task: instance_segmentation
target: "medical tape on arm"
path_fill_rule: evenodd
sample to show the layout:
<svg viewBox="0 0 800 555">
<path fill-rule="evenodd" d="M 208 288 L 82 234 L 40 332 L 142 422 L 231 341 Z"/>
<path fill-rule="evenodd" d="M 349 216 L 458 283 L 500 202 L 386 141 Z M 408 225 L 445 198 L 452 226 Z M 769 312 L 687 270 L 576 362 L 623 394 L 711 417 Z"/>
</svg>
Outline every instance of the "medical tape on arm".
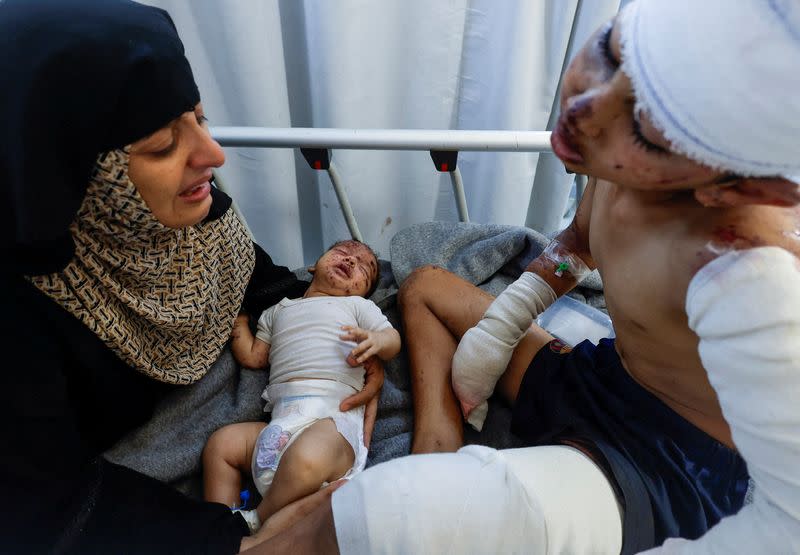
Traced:
<svg viewBox="0 0 800 555">
<path fill-rule="evenodd" d="M 505 371 L 515 348 L 537 316 L 556 300 L 556 294 L 547 282 L 535 273 L 525 272 L 493 301 L 476 326 L 468 330 L 463 336 L 454 355 L 452 369 L 452 383 L 467 421 L 479 431 L 482 427 L 488 408 L 486 401 L 492 393 L 497 381 Z"/>
<path fill-rule="evenodd" d="M 571 251 L 556 239 L 550 242 L 542 252 L 540 256 L 554 263 L 556 266 L 554 273 L 557 277 L 561 277 L 565 274 L 571 274 L 576 280 L 578 284 L 592 271 L 579 256 Z"/>
</svg>

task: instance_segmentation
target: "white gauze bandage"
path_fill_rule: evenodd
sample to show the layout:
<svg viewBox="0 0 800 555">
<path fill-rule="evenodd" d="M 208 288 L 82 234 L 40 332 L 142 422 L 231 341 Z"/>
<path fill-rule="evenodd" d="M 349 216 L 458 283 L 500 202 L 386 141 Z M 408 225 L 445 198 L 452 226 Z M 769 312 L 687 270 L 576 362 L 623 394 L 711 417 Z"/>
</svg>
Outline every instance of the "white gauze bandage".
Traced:
<svg viewBox="0 0 800 555">
<path fill-rule="evenodd" d="M 487 400 L 491 395 L 498 380 L 506 369 L 515 348 L 537 316 L 556 300 L 556 295 L 550 285 L 535 273 L 525 271 L 519 278 L 505 289 L 491 304 L 477 325 L 466 332 L 459 343 L 452 364 L 452 384 L 465 418 L 477 430 L 481 429 L 488 410 Z"/>
<path fill-rule="evenodd" d="M 727 553 L 800 553 L 800 340 L 800 261 L 788 252 L 776 246 L 727 253 L 708 264 L 694 277 L 687 292 L 686 309 L 690 327 L 699 337 L 699 353 L 710 382 L 717 394 L 724 417 L 730 427 L 735 446 L 745 460 L 754 485 L 753 500 L 736 514 L 725 518 L 698 540 L 669 539 L 660 547 L 647 552 L 652 555 L 707 555 Z"/>
<path fill-rule="evenodd" d="M 800 134 L 800 70 L 800 2 L 792 0 L 639 0 L 626 5 L 618 17 L 622 49 L 622 70 L 630 77 L 636 99 L 636 110 L 644 112 L 670 143 L 671 149 L 707 166 L 745 176 L 781 176 L 800 183 L 800 160 L 796 141 Z"/>
</svg>

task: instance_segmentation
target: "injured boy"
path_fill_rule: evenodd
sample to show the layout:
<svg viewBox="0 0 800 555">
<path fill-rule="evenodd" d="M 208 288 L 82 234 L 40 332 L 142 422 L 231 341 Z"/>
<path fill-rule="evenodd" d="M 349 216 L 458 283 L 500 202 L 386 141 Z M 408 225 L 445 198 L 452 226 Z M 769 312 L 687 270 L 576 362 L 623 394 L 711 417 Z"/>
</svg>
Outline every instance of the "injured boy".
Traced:
<svg viewBox="0 0 800 555">
<path fill-rule="evenodd" d="M 525 539 L 531 553 L 628 553 L 662 544 L 668 538 L 703 539 L 668 541 L 664 549 L 722 553 L 786 553 L 800 550 L 800 203 L 800 2 L 638 0 L 596 32 L 571 63 L 563 82 L 560 117 L 551 136 L 553 150 L 569 170 L 592 176 L 574 220 L 496 300 L 444 270 L 426 267 L 408 279 L 401 294 L 404 321 L 416 323 L 405 335 L 417 383 L 416 451 L 456 450 L 462 441 L 460 416 L 479 427 L 494 388 L 513 405 L 512 429 L 533 447 L 508 459 L 524 458 L 532 478 L 528 502 L 542 511 L 542 536 Z M 595 266 L 600 272 L 617 339 L 578 345 L 570 351 L 531 322 Z M 556 491 L 540 484 L 548 478 L 572 482 Z M 333 496 L 334 510 L 346 502 L 347 487 Z M 751 477 L 753 503 L 742 509 Z M 439 376 L 448 376 L 452 355 L 452 389 Z M 559 474 L 554 466 L 573 469 L 570 475 Z M 441 354 L 433 365 L 430 352 Z"/>
<path fill-rule="evenodd" d="M 364 367 L 373 355 L 388 361 L 400 351 L 400 337 L 374 302 L 367 299 L 377 285 L 379 268 L 376 256 L 368 246 L 355 240 L 337 242 L 308 270 L 314 277 L 303 299 L 284 299 L 264 312 L 259 319 L 255 336 L 250 329 L 248 315 L 239 315 L 233 330 L 231 348 L 237 361 L 247 368 L 262 368 L 270 364 L 269 383 L 262 396 L 266 401 L 265 411 L 271 411 L 271 423 L 249 422 L 226 425 L 211 436 L 203 452 L 204 499 L 235 507 L 239 502 L 243 473 L 251 475 L 262 500 L 255 510 L 243 510 L 242 514 L 253 532 L 270 516 L 283 507 L 318 490 L 326 483 L 351 476 L 365 467 L 367 454 L 364 438 L 364 406 L 341 413 L 340 404 L 364 386 Z"/>
<path fill-rule="evenodd" d="M 443 269 L 421 267 L 402 284 L 399 298 L 411 367 L 415 412 L 414 451 L 459 451 L 402 457 L 372 467 L 335 491 L 329 502 L 263 546 L 263 553 L 339 551 L 346 553 L 633 553 L 657 546 L 662 553 L 800 553 L 800 93 L 800 2 L 753 0 L 634 0 L 590 38 L 571 63 L 563 79 L 560 117 L 551 137 L 552 148 L 569 170 L 593 176 L 572 224 L 496 299 Z M 617 339 L 577 345 L 570 351 L 532 323 L 535 316 L 595 267 L 600 271 Z M 462 415 L 480 425 L 478 410 L 493 391 L 513 405 L 513 429 L 529 447 L 501 451 L 473 445 L 463 447 Z"/>
</svg>

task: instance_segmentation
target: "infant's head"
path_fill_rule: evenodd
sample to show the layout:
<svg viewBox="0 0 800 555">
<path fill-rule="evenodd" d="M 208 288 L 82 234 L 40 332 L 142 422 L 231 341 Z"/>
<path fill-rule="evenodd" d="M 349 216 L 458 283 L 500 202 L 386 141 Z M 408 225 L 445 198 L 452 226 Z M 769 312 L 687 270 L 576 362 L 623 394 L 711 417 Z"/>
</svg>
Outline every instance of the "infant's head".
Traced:
<svg viewBox="0 0 800 555">
<path fill-rule="evenodd" d="M 312 288 L 325 294 L 336 296 L 357 296 L 368 297 L 374 292 L 379 280 L 379 267 L 377 257 L 371 248 L 366 244 L 356 240 L 345 240 L 334 243 L 308 270 L 313 275 Z"/>
</svg>

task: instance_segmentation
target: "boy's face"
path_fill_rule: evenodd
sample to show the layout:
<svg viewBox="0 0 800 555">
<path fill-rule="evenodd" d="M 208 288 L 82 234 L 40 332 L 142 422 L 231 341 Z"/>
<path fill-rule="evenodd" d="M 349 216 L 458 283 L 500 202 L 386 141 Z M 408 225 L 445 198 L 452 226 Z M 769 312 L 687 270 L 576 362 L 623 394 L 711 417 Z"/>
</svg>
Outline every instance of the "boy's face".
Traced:
<svg viewBox="0 0 800 555">
<path fill-rule="evenodd" d="M 669 144 L 644 113 L 634 113 L 635 99 L 630 80 L 621 70 L 620 33 L 615 18 L 593 34 L 568 67 L 563 79 L 560 116 L 551 136 L 551 142 L 555 153 L 570 170 L 615 182 L 623 186 L 643 190 L 663 191 L 696 189 L 720 180 L 726 174 L 701 165 L 671 150 Z M 635 49 L 637 45 L 632 44 L 627 47 Z"/>
<path fill-rule="evenodd" d="M 373 253 L 365 244 L 354 241 L 344 241 L 336 244 L 322 255 L 318 261 L 309 270 L 313 275 L 314 283 L 329 294 L 348 296 L 366 296 L 377 276 L 378 268 L 377 261 Z"/>
</svg>

